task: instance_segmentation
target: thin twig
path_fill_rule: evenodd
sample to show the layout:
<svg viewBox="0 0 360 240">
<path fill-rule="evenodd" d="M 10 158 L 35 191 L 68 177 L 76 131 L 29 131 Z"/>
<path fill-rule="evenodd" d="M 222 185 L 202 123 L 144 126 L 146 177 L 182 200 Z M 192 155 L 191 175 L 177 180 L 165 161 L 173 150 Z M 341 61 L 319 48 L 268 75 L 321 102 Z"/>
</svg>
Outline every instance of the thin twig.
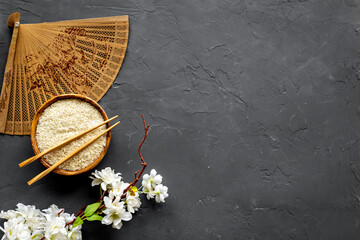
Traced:
<svg viewBox="0 0 360 240">
<path fill-rule="evenodd" d="M 142 161 L 141 165 L 143 166 L 141 170 L 141 171 L 139 170 L 135 172 L 135 178 L 133 182 L 129 184 L 127 188 L 124 190 L 122 195 L 121 198 L 125 198 L 126 196 L 126 192 L 138 182 L 145 169 L 147 165 L 147 164 L 144 159 L 141 153 L 141 147 L 146 139 L 147 135 L 148 135 L 149 125 L 146 124 L 145 119 L 143 114 L 142 116 L 144 128 L 145 133 L 143 138 L 138 148 L 138 152 L 141 160 Z M 139 172 L 140 171 L 140 174 Z"/>
</svg>

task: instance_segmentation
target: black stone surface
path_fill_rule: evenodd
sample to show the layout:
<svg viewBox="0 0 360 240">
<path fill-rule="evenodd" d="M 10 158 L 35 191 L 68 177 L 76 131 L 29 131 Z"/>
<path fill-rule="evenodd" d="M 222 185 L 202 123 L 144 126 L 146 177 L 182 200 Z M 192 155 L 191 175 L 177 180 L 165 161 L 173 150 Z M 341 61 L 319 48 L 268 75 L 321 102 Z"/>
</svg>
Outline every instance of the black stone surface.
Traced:
<svg viewBox="0 0 360 240">
<path fill-rule="evenodd" d="M 108 154 L 97 169 L 109 166 L 123 173 L 123 178 L 132 180 L 134 171 L 140 167 L 136 149 L 143 134 L 141 113 L 151 126 L 149 138 L 143 148 L 143 154 L 149 165 L 147 170 L 154 168 L 164 177 L 164 184 L 169 187 L 170 197 L 161 205 L 144 200 L 141 210 L 119 231 L 97 223 L 87 223 L 83 229 L 83 239 L 315 239 L 360 239 L 360 166 L 359 162 L 360 98 L 360 1 L 350 0 L 250 0 L 246 1 L 224 0 L 201 0 L 163 1 L 141 0 L 124 1 L 108 0 L 58 1 L 0 0 L 0 75 L 3 75 L 11 34 L 6 25 L 7 18 L 14 10 L 22 13 L 21 23 L 31 23 L 128 14 L 130 18 L 130 37 L 125 61 L 113 85 L 100 102 L 109 116 L 120 114 L 121 123 L 114 132 Z M 20 169 L 17 164 L 33 154 L 28 136 L 16 136 L 0 135 L 0 210 L 14 209 L 18 202 L 33 204 L 42 209 L 54 203 L 70 212 L 76 212 L 84 205 L 98 198 L 98 189 L 90 186 L 89 173 L 74 177 L 66 177 L 52 174 L 29 188 L 25 182 L 44 169 L 41 164 L 35 163 Z"/>
</svg>

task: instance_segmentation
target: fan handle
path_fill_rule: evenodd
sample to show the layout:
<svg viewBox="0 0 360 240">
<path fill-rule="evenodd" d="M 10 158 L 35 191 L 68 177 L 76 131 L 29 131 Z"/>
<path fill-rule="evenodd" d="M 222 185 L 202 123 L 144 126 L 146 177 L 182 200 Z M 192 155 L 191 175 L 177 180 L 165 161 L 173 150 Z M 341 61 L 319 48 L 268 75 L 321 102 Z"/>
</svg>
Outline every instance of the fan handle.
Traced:
<svg viewBox="0 0 360 240">
<path fill-rule="evenodd" d="M 20 14 L 19 12 L 15 12 L 11 14 L 8 19 L 7 22 L 8 27 L 14 27 L 15 25 L 15 24 L 20 22 Z"/>
</svg>

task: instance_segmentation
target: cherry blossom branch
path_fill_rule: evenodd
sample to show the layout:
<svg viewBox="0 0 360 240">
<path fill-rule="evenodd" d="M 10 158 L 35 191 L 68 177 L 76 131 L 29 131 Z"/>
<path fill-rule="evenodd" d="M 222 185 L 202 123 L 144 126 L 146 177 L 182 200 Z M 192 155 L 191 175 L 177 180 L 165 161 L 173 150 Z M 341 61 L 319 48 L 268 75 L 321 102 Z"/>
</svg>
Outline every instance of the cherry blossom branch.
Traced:
<svg viewBox="0 0 360 240">
<path fill-rule="evenodd" d="M 140 164 L 143 166 L 141 170 L 136 171 L 135 174 L 134 181 L 128 185 L 128 187 L 124 190 L 122 196 L 121 194 L 121 199 L 126 197 L 127 190 L 128 191 L 132 191 L 131 188 L 132 187 L 138 182 L 145 169 L 147 165 L 141 153 L 141 148 L 147 137 L 149 128 L 149 125 L 146 124 L 145 119 L 143 114 L 142 116 L 144 128 L 144 132 L 145 130 L 144 136 L 138 148 L 138 152 L 142 163 Z M 84 215 L 84 211 L 87 206 L 86 204 L 85 206 L 81 208 L 77 214 L 75 214 L 75 217 L 81 217 Z M 108 191 L 107 189 L 102 195 L 97 202 L 98 202 L 102 201 Z M 75 222 L 76 218 L 74 220 L 66 224 L 66 226 L 71 225 Z M 105 205 L 103 204 L 98 208 L 100 209 L 104 208 Z M 59 215 L 61 213 L 60 211 Z"/>
<path fill-rule="evenodd" d="M 2 211 L 0 218 L 4 218 L 10 221 L 7 226 L 5 222 L 3 229 L 0 225 L 0 229 L 6 233 L 5 237 L 10 235 L 17 236 L 24 233 L 27 236 L 38 236 L 41 240 L 57 238 L 81 238 L 81 225 L 88 221 L 99 221 L 103 224 L 110 225 L 111 223 L 113 228 L 120 229 L 124 223 L 121 222 L 131 220 L 133 215 L 138 211 L 141 205 L 140 195 L 145 194 L 148 200 L 153 199 L 158 203 L 165 202 L 165 198 L 169 196 L 167 187 L 162 184 L 162 176 L 153 168 L 149 174 L 142 175 L 147 165 L 141 153 L 141 148 L 145 141 L 149 132 L 149 125 L 146 124 L 144 116 L 142 116 L 145 133 L 143 138 L 138 148 L 138 152 L 140 157 L 142 167 L 134 173 L 134 179 L 129 185 L 122 180 L 121 173 L 116 173 L 112 168 L 108 167 L 100 171 L 96 170 L 90 178 L 93 180 L 91 185 L 100 185 L 99 199 L 95 202 L 85 206 L 75 215 L 71 215 L 73 219 L 68 219 L 69 215 L 55 205 L 51 205 L 48 209 L 41 211 L 30 205 L 26 205 L 19 203 L 16 210 Z M 23 216 L 23 212 L 29 212 L 35 210 L 37 221 L 29 221 L 30 215 L 20 219 L 18 218 L 19 214 Z M 141 178 L 143 179 L 142 186 L 137 189 L 135 186 Z M 69 222 L 63 225 L 58 225 L 62 222 Z M 55 220 L 54 215 L 58 217 Z M 15 223 L 13 219 L 17 219 Z M 56 229 L 54 232 L 54 225 Z"/>
</svg>

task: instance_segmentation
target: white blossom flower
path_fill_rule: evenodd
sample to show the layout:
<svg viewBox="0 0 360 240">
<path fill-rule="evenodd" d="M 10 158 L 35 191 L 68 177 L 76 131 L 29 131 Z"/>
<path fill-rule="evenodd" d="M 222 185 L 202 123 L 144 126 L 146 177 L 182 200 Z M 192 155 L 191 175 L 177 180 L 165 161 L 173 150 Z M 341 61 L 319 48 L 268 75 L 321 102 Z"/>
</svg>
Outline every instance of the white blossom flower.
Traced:
<svg viewBox="0 0 360 240">
<path fill-rule="evenodd" d="M 17 211 L 25 218 L 33 218 L 40 217 L 41 215 L 41 211 L 35 208 L 35 206 L 31 205 L 25 205 L 21 203 L 18 203 L 17 206 Z"/>
<path fill-rule="evenodd" d="M 41 226 L 45 219 L 42 214 L 40 210 L 35 208 L 35 206 L 29 205 L 25 205 L 21 203 L 17 204 L 17 210 L 20 215 L 26 220 L 26 224 L 30 229 L 31 231 L 35 230 Z"/>
<path fill-rule="evenodd" d="M 121 197 L 125 189 L 128 187 L 129 183 L 125 183 L 122 181 L 118 181 L 120 182 L 117 182 L 113 184 L 112 185 L 111 191 L 114 195 L 115 196 Z"/>
<path fill-rule="evenodd" d="M 55 204 L 52 205 L 48 208 L 43 210 L 45 216 L 47 221 L 44 223 L 45 235 L 46 239 L 81 239 L 81 226 L 75 227 L 77 228 L 72 229 L 71 226 L 65 227 L 67 222 L 68 223 L 72 221 L 73 221 L 75 217 L 74 214 L 65 213 L 63 209 L 58 208 Z"/>
<path fill-rule="evenodd" d="M 126 200 L 125 198 L 124 202 L 126 205 L 126 210 L 127 208 L 128 212 L 133 213 L 138 210 L 139 206 L 140 208 L 141 202 L 139 196 L 140 195 L 136 192 L 133 192 L 127 191 L 126 196 Z M 125 183 L 121 181 L 121 182 L 118 183 L 114 185 L 111 191 L 114 196 L 116 197 L 120 197 L 123 195 L 124 191 L 129 185 L 129 183 Z"/>
<path fill-rule="evenodd" d="M 66 228 L 65 227 L 66 223 L 65 218 L 61 217 L 55 217 L 51 215 L 46 215 L 47 221 L 45 225 L 45 238 L 51 240 L 67 240 L 67 236 L 68 232 Z"/>
<path fill-rule="evenodd" d="M 105 191 L 106 191 L 109 186 L 111 190 L 112 185 L 116 184 L 116 183 L 121 181 L 121 179 L 122 179 L 120 175 L 122 173 L 116 173 L 109 167 L 106 168 L 100 171 L 96 170 L 91 174 L 95 176 L 94 177 L 90 176 L 91 179 L 93 179 L 92 184 L 92 186 L 98 185 L 100 184 L 102 189 Z"/>
<path fill-rule="evenodd" d="M 132 196 L 129 192 L 126 196 L 126 207 L 128 211 L 128 212 L 133 213 L 139 209 L 141 205 L 141 201 L 138 193 L 135 193 L 135 196 Z"/>
<path fill-rule="evenodd" d="M 0 228 L 4 233 L 2 240 L 23 240 L 30 239 L 31 235 L 30 229 L 27 226 L 27 225 L 22 222 L 14 221 L 15 217 L 14 219 L 11 219 L 4 223 L 4 228 Z"/>
<path fill-rule="evenodd" d="M 143 193 L 145 193 L 148 200 L 152 198 L 156 197 L 155 189 L 162 181 L 162 176 L 156 173 L 158 172 L 154 169 L 153 168 L 150 172 L 150 176 L 149 174 L 145 174 L 143 177 L 142 185 L 143 189 Z"/>
<path fill-rule="evenodd" d="M 106 209 L 103 211 L 105 215 L 102 220 L 102 224 L 108 225 L 112 224 L 113 229 L 114 228 L 119 229 L 123 226 L 122 221 L 128 221 L 132 219 L 132 217 L 131 213 L 127 212 L 125 209 L 124 202 L 120 201 L 120 197 L 119 196 L 115 196 L 111 191 L 108 196 L 104 197 L 104 201 Z"/>
<path fill-rule="evenodd" d="M 154 192 L 153 192 L 155 195 L 155 199 L 157 203 L 164 202 L 166 201 L 164 199 L 169 196 L 167 192 L 168 190 L 168 188 L 167 187 L 162 185 L 162 184 L 156 186 Z"/>
<path fill-rule="evenodd" d="M 71 214 L 63 212 L 59 215 L 62 216 L 64 218 L 66 223 L 72 222 L 75 218 L 76 219 L 75 215 L 73 214 Z"/>
<path fill-rule="evenodd" d="M 49 216 L 47 215 L 54 217 L 58 217 L 60 212 L 60 214 L 65 210 L 63 209 L 59 209 L 57 205 L 53 204 L 48 208 L 43 210 L 44 213 L 45 211 L 45 216 Z"/>
<path fill-rule="evenodd" d="M 21 214 L 18 212 L 14 210 L 9 210 L 5 212 L 2 210 L 0 213 L 0 218 L 8 220 L 18 218 L 16 217 L 21 217 Z"/>
<path fill-rule="evenodd" d="M 82 238 L 81 225 L 78 226 L 74 228 L 71 228 L 69 232 L 68 233 L 68 239 L 71 240 L 81 240 Z"/>
<path fill-rule="evenodd" d="M 151 191 L 157 186 L 155 185 L 161 184 L 162 180 L 162 176 L 161 175 L 157 175 L 157 171 L 154 169 L 153 168 L 150 172 L 150 176 L 149 174 L 144 174 L 142 183 L 143 187 Z"/>
</svg>

